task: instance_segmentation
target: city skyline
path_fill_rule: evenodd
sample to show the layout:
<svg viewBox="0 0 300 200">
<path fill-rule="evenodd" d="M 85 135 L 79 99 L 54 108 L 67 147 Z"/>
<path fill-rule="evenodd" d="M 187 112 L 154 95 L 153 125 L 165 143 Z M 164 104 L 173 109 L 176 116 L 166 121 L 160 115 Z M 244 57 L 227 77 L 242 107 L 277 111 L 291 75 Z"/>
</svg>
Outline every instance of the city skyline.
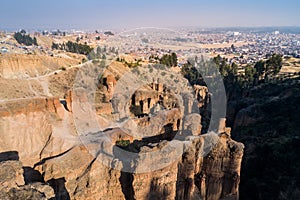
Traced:
<svg viewBox="0 0 300 200">
<path fill-rule="evenodd" d="M 90 0 L 84 1 L 71 0 L 59 1 L 55 0 L 46 2 L 35 0 L 26 1 L 14 0 L 12 1 L 5 1 L 1 3 L 0 12 L 0 29 L 16 29 L 20 28 L 35 29 L 52 28 L 67 29 L 124 28 L 149 27 L 177 27 L 181 26 L 214 27 L 251 27 L 294 26 L 300 26 L 298 9 L 300 2 L 295 0 L 281 1 L 280 0 L 270 1 L 265 0 L 261 1 L 256 0 L 247 2 L 235 0 L 222 1 L 222 0 L 205 1 L 189 0 L 185 1 L 171 0 L 160 1 L 156 0 L 152 1 L 145 1 L 135 0 L 127 1 L 123 0 L 105 1 Z"/>
</svg>

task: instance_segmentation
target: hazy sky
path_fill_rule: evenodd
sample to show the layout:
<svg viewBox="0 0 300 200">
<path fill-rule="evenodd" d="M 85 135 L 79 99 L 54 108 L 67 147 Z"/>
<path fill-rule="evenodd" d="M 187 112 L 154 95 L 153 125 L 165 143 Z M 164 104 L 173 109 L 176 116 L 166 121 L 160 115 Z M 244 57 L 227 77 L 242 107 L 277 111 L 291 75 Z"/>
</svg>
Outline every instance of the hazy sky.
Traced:
<svg viewBox="0 0 300 200">
<path fill-rule="evenodd" d="M 187 26 L 217 27 L 240 26 L 300 26 L 300 1 L 296 0 L 207 0 L 144 0 L 37 0 L 3 0 L 0 4 L 0 29 L 15 29 L 24 28 L 28 29 L 45 28 L 54 28 L 67 29 L 74 28 L 79 29 L 124 28 L 147 27 L 151 26 L 160 27 Z"/>
</svg>

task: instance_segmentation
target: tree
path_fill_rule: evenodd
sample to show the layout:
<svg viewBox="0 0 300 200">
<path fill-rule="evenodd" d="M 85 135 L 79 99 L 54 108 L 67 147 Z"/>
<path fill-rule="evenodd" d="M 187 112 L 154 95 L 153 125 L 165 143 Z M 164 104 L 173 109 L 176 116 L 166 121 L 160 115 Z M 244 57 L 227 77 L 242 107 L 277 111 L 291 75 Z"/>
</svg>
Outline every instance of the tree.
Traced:
<svg viewBox="0 0 300 200">
<path fill-rule="evenodd" d="M 102 51 L 100 46 L 98 46 L 96 50 L 97 56 L 101 57 L 100 56 Z"/>
<path fill-rule="evenodd" d="M 257 62 L 254 67 L 256 70 L 258 76 L 260 77 L 265 73 L 266 67 L 266 62 L 261 60 Z"/>
<path fill-rule="evenodd" d="M 226 61 L 227 60 L 223 58 L 222 60 L 221 58 L 221 64 L 220 62 L 219 68 L 220 72 L 223 77 L 227 75 L 230 67 L 229 66 Z"/>
<path fill-rule="evenodd" d="M 68 52 L 76 53 L 80 54 L 87 55 L 93 51 L 93 47 L 92 49 L 90 46 L 83 44 L 76 43 L 69 41 L 65 44 L 66 43 L 61 44 L 57 44 L 53 43 L 52 45 L 52 49 L 57 49 L 64 50 Z"/>
<path fill-rule="evenodd" d="M 231 66 L 231 69 L 233 76 L 237 76 L 238 72 L 238 66 L 234 61 Z"/>
<path fill-rule="evenodd" d="M 160 64 L 161 64 L 165 65 L 169 67 L 173 66 L 177 66 L 178 64 L 177 57 L 176 53 L 173 52 L 171 55 L 167 54 L 164 54 L 160 60 Z"/>
<path fill-rule="evenodd" d="M 218 66 L 220 66 L 221 62 L 222 59 L 220 55 L 217 56 L 213 58 L 214 63 Z"/>
<path fill-rule="evenodd" d="M 172 52 L 174 53 L 171 54 L 172 66 L 177 66 L 178 64 L 178 59 L 176 53 Z"/>
<path fill-rule="evenodd" d="M 103 33 L 106 35 L 111 36 L 115 35 L 110 31 L 107 31 Z"/>
<path fill-rule="evenodd" d="M 37 45 L 37 40 L 35 36 L 33 39 L 33 44 L 37 46 L 38 44 Z"/>
<path fill-rule="evenodd" d="M 59 45 L 53 42 L 52 45 L 52 49 L 59 49 Z"/>
<path fill-rule="evenodd" d="M 269 75 L 274 76 L 276 76 L 280 71 L 282 67 L 282 56 L 277 54 L 275 54 L 271 56 L 266 62 L 266 75 L 268 79 Z"/>
<path fill-rule="evenodd" d="M 255 68 L 251 67 L 253 66 L 247 65 L 245 69 L 245 75 L 244 77 L 246 85 L 249 86 L 253 85 L 255 77 L 256 72 Z"/>
<path fill-rule="evenodd" d="M 262 79 L 264 74 L 266 70 L 266 62 L 261 60 L 257 62 L 254 66 L 254 68 L 256 71 L 254 78 L 255 85 L 257 85 L 261 79 Z"/>
<path fill-rule="evenodd" d="M 235 51 L 236 49 L 233 43 L 231 46 L 232 51 Z"/>
<path fill-rule="evenodd" d="M 34 45 L 38 45 L 37 42 L 36 38 L 35 37 L 33 38 L 29 36 L 31 35 L 27 35 L 24 33 L 27 33 L 23 30 L 20 32 L 16 32 L 14 35 L 14 37 L 19 44 L 22 44 L 28 46 Z"/>
</svg>

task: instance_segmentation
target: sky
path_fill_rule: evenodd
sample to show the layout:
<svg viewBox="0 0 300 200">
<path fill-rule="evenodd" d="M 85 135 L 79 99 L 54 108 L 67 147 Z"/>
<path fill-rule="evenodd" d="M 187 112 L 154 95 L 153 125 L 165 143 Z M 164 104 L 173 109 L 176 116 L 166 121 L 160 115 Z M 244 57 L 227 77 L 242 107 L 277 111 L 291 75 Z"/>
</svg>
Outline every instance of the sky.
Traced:
<svg viewBox="0 0 300 200">
<path fill-rule="evenodd" d="M 180 26 L 215 27 L 243 27 L 266 26 L 300 26 L 300 1 L 296 0 L 193 0 L 105 0 L 107 1 L 99 0 L 3 0 L 0 4 L 0 29 L 45 29 L 49 28 L 70 29 L 93 29 L 155 27 L 176 27 Z"/>
</svg>

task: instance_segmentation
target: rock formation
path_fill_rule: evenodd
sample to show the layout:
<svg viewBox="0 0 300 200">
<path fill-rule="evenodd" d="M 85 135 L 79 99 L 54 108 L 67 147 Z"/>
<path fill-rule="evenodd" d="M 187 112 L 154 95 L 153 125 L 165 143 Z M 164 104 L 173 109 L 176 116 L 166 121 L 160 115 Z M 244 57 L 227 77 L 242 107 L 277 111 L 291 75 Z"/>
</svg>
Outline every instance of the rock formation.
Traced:
<svg viewBox="0 0 300 200">
<path fill-rule="evenodd" d="M 64 98 L 65 98 L 66 105 L 65 106 L 66 110 L 69 110 L 67 111 L 72 112 L 72 91 L 70 90 L 65 94 Z"/>
<path fill-rule="evenodd" d="M 225 134 L 221 134 L 217 143 L 212 150 L 207 156 L 203 156 L 204 147 L 206 142 L 205 135 L 201 136 L 193 136 L 188 139 L 184 146 L 185 150 L 183 155 L 170 164 L 163 168 L 146 173 L 133 173 L 122 172 L 108 167 L 103 164 L 101 156 L 94 158 L 88 150 L 92 146 L 78 146 L 61 156 L 51 159 L 47 159 L 36 168 L 43 174 L 46 182 L 53 180 L 65 179 L 65 183 L 55 183 L 66 189 L 57 192 L 58 195 L 66 190 L 72 199 L 93 199 L 97 198 L 106 199 L 174 199 L 182 200 L 189 199 L 199 199 L 216 200 L 230 196 L 233 199 L 238 199 L 238 189 L 240 174 L 240 168 L 243 151 L 243 145 L 232 140 Z M 162 156 L 152 160 L 149 167 L 155 169 L 156 167 L 155 163 L 162 165 L 166 162 L 166 157 Z M 158 145 L 160 144 L 168 145 L 168 142 L 159 142 L 156 148 L 141 148 L 143 153 L 145 153 L 159 150 L 165 147 Z M 147 159 L 143 157 L 136 157 L 134 169 L 138 170 L 140 164 L 142 165 Z M 125 163 L 120 162 L 120 157 L 116 156 L 109 165 L 127 165 Z M 96 147 L 99 145 L 93 144 L 89 144 Z M 165 156 L 171 157 L 171 154 Z"/>
<path fill-rule="evenodd" d="M 47 98 L 26 99 L 15 101 L 7 101 L 0 104 L 0 137 L 1 135 L 0 144 L 0 152 L 12 151 L 18 151 L 20 159 L 24 165 L 33 167 L 33 165 L 45 157 L 49 157 L 67 150 L 73 146 L 74 141 L 66 140 L 65 137 L 74 138 L 72 131 L 73 130 L 69 114 L 60 103 L 59 98 Z M 60 132 L 62 131 L 66 132 L 63 134 Z"/>
<path fill-rule="evenodd" d="M 68 91 L 62 100 L 57 97 L 47 97 L 1 103 L 0 112 L 0 152 L 14 151 L 18 153 L 17 159 L 13 161 L 3 161 L 0 153 L 0 174 L 1 180 L 0 191 L 6 191 L 0 194 L 1 199 L 25 198 L 36 199 L 51 199 L 55 195 L 55 199 L 72 199 L 76 200 L 87 199 L 127 199 L 131 200 L 156 199 L 182 200 L 191 199 L 218 200 L 223 198 L 238 199 L 238 193 L 240 177 L 240 169 L 243 153 L 243 145 L 234 141 L 230 137 L 230 129 L 226 127 L 225 119 L 221 119 L 218 133 L 201 134 L 201 116 L 198 111 L 201 106 L 195 100 L 193 94 L 187 93 L 179 94 L 167 88 L 162 84 L 154 81 L 137 89 L 131 97 L 121 94 L 114 94 L 117 79 L 111 75 L 99 86 L 95 96 L 95 112 L 89 103 L 86 93 L 79 91 Z M 203 104 L 207 99 L 207 89 L 200 87 L 195 87 L 196 99 L 200 99 Z M 104 122 L 106 118 L 117 123 L 103 125 L 101 130 L 95 128 L 93 122 Z M 80 124 L 74 124 L 78 118 L 82 119 Z"/>
<path fill-rule="evenodd" d="M 0 54 L 0 73 L 1 77 L 10 79 L 11 78 L 23 78 L 34 77 L 45 74 L 49 72 L 49 70 L 57 70 L 62 67 L 62 66 L 66 68 L 70 66 L 78 64 L 80 61 L 80 59 L 75 59 L 70 57 L 66 58 L 54 57 L 43 55 L 33 55 L 13 54 Z"/>
<path fill-rule="evenodd" d="M 194 87 L 195 97 L 198 101 L 199 102 L 198 105 L 199 108 L 203 107 L 204 105 L 208 103 L 209 100 L 208 95 L 208 88 L 205 86 L 195 85 L 194 84 L 193 89 Z"/>
<path fill-rule="evenodd" d="M 54 198 L 55 196 L 53 189 L 49 185 L 39 182 L 27 184 L 25 186 L 25 181 L 23 175 L 24 171 L 22 165 L 20 161 L 2 161 L 0 164 L 0 199 L 4 200 L 19 199 L 45 200 L 49 200 Z"/>
<path fill-rule="evenodd" d="M 116 80 L 114 76 L 112 75 L 108 75 L 105 79 L 105 86 L 107 87 L 107 91 L 109 96 L 109 99 L 111 99 L 113 94 L 114 94 L 115 84 L 116 86 Z"/>
</svg>

